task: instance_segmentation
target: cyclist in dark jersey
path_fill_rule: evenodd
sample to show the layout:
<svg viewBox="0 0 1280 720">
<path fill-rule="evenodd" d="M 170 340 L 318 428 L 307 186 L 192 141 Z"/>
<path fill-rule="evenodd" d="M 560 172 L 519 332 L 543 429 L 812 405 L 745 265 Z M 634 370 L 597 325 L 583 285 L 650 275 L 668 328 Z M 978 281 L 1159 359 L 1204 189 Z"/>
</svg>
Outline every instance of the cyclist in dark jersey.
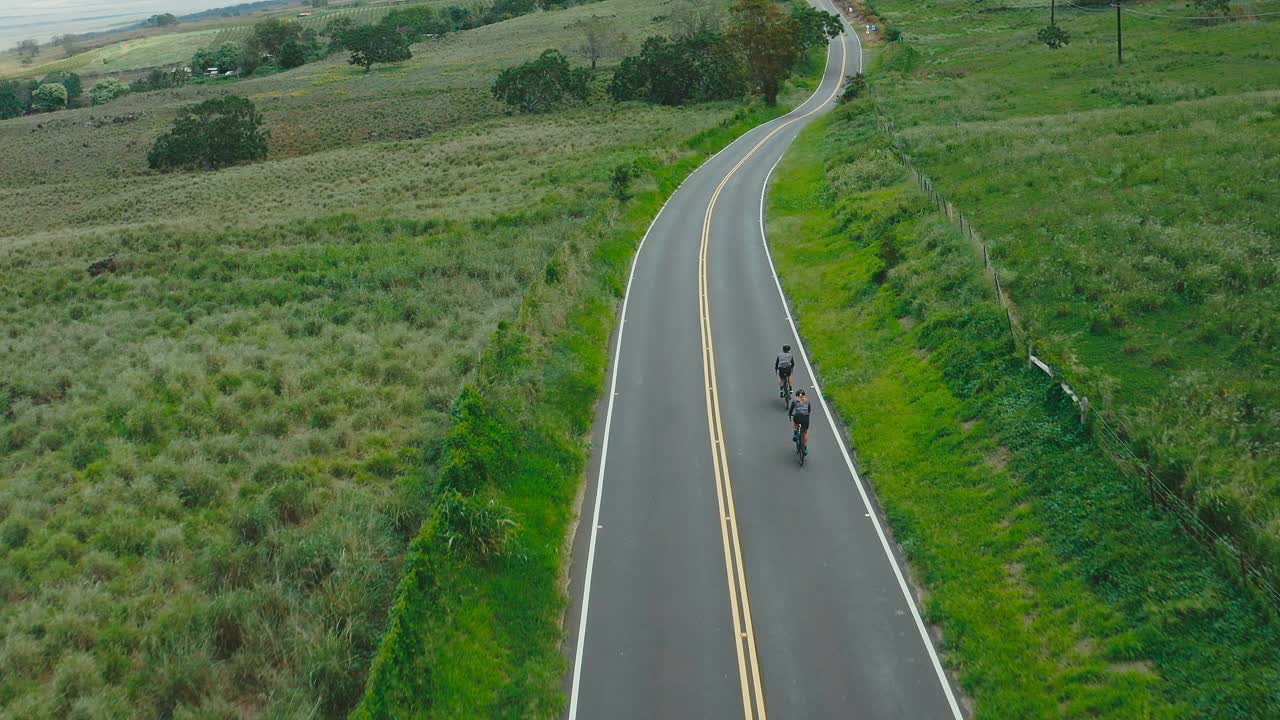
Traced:
<svg viewBox="0 0 1280 720">
<path fill-rule="evenodd" d="M 803 433 L 803 447 L 807 449 L 807 434 L 810 423 L 811 406 L 804 390 L 800 388 L 796 394 L 788 409 L 788 415 L 793 425 L 794 434 L 793 439 L 800 439 Z"/>
<path fill-rule="evenodd" d="M 776 357 L 774 369 L 779 378 L 779 396 L 785 398 L 786 394 L 785 384 L 792 373 L 795 363 L 789 344 L 784 344 L 781 353 Z"/>
</svg>

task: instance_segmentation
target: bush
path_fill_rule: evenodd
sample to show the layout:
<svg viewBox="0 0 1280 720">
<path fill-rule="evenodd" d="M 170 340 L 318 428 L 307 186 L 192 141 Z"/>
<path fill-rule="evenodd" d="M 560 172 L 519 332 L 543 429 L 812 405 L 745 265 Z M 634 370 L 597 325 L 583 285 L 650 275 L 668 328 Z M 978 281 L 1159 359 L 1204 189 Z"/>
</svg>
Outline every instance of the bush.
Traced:
<svg viewBox="0 0 1280 720">
<path fill-rule="evenodd" d="M 1066 45 L 1070 42 L 1069 34 L 1055 23 L 1040 29 L 1037 33 L 1037 38 L 1048 47 L 1052 49 L 1057 49 Z"/>
<path fill-rule="evenodd" d="M 633 161 L 619 164 L 615 167 L 611 175 L 610 184 L 613 195 L 621 202 L 628 200 L 631 196 L 629 191 L 631 183 L 640 176 L 641 170 L 637 163 Z"/>
<path fill-rule="evenodd" d="M 740 98 L 746 93 L 746 75 L 740 59 L 731 46 L 719 34 L 704 32 L 673 40 L 656 36 L 646 39 L 639 55 L 625 58 L 615 72 L 607 90 L 611 98 L 617 101 L 640 100 L 666 105 Z"/>
<path fill-rule="evenodd" d="M 549 50 L 543 52 L 537 60 L 502 70 L 491 89 L 494 97 L 522 112 L 545 112 L 553 109 L 568 98 L 583 103 L 588 99 L 590 74 L 585 68 L 571 69 L 567 58 L 557 50 Z"/>
<path fill-rule="evenodd" d="M 863 73 L 859 72 L 853 75 L 847 76 L 845 80 L 845 86 L 840 98 L 840 103 L 847 103 L 859 97 L 865 92 L 867 84 Z"/>
<path fill-rule="evenodd" d="M 131 89 L 129 85 L 120 81 L 117 79 L 108 77 L 97 82 L 90 90 L 89 94 L 93 105 L 99 105 L 104 104 L 118 97 L 128 94 Z"/>
<path fill-rule="evenodd" d="M 68 95 L 68 100 L 73 100 L 79 97 L 83 94 L 82 82 L 80 77 L 77 73 L 59 71 L 51 73 L 42 81 L 42 84 L 56 83 L 61 84 L 66 88 Z"/>
<path fill-rule="evenodd" d="M 887 28 L 884 35 L 889 42 L 898 42 L 901 38 L 901 31 L 896 28 Z"/>
<path fill-rule="evenodd" d="M 154 169 L 215 169 L 243 162 L 261 159 L 267 155 L 267 133 L 261 129 L 262 117 L 250 100 L 236 96 L 208 100 L 187 108 L 175 122 L 173 129 L 158 138 L 148 156 L 149 166 Z"/>
<path fill-rule="evenodd" d="M 436 529 L 448 550 L 455 552 L 463 552 L 481 561 L 501 556 L 512 538 L 515 525 L 494 497 L 476 496 L 465 496 L 455 491 L 449 491 L 441 496 L 436 505 Z"/>
<path fill-rule="evenodd" d="M 40 86 L 33 94 L 34 107 L 43 112 L 50 112 L 63 109 L 68 101 L 68 93 L 66 87 L 59 83 L 48 83 Z"/>
</svg>

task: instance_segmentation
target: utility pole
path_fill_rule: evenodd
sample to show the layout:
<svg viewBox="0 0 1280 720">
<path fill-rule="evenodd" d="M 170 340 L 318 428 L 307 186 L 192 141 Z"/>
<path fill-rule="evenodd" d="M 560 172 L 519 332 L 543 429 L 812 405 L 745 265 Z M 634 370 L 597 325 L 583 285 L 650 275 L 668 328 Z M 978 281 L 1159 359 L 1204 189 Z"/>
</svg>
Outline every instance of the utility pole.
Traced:
<svg viewBox="0 0 1280 720">
<path fill-rule="evenodd" d="M 1117 50 L 1118 64 L 1123 64 L 1122 40 L 1121 21 L 1121 9 L 1120 0 L 1114 0 L 1114 5 L 1116 9 Z"/>
</svg>

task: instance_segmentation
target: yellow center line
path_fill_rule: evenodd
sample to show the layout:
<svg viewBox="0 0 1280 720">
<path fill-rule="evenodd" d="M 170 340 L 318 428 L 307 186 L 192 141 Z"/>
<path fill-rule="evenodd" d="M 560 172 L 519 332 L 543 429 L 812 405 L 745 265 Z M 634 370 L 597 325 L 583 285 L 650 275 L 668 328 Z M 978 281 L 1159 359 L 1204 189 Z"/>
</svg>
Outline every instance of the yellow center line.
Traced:
<svg viewBox="0 0 1280 720">
<path fill-rule="evenodd" d="M 784 129 L 821 111 L 838 94 L 840 86 L 838 81 L 830 95 L 813 110 L 780 124 L 759 141 L 731 168 L 718 185 L 709 202 L 704 219 L 699 252 L 699 312 L 708 427 L 725 559 L 744 712 L 745 720 L 766 720 L 765 704 L 746 579 L 724 437 L 715 366 L 715 358 L 709 302 L 708 277 L 708 255 L 713 214 L 720 195 L 733 176 L 766 143 Z M 841 35 L 841 79 L 847 67 L 847 48 L 845 36 Z"/>
</svg>

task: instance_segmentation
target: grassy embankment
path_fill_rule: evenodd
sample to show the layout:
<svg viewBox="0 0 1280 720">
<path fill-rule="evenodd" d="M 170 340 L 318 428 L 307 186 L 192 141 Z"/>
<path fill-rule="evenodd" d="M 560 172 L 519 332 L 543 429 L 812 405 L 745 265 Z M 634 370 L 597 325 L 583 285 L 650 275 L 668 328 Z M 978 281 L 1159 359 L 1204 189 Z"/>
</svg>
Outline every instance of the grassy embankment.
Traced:
<svg viewBox="0 0 1280 720">
<path fill-rule="evenodd" d="M 1003 282 L 1045 355 L 1119 423 L 1167 481 L 1181 487 L 1207 524 L 1239 533 L 1250 554 L 1280 568 L 1280 322 L 1280 184 L 1280 55 L 1275 18 L 1209 24 L 1124 14 L 1125 64 L 1115 65 L 1114 11 L 1059 9 L 1058 21 L 1073 36 L 1070 46 L 1053 52 L 1035 41 L 1035 29 L 1047 23 L 1047 9 L 1023 7 L 991 8 L 957 0 L 928 4 L 878 0 L 874 6 L 904 37 L 884 54 L 883 68 L 871 81 L 882 109 L 898 126 L 909 153 L 990 244 Z M 1133 8 L 1134 12 L 1195 15 L 1180 2 L 1156 2 Z M 1248 3 L 1254 13 L 1280 10 L 1276 2 Z"/>
<path fill-rule="evenodd" d="M 0 713 L 8 716 L 341 715 L 358 700 L 392 600 L 406 547 L 425 516 L 454 397 L 471 380 L 495 324 L 532 302 L 526 290 L 570 237 L 593 238 L 616 222 L 599 214 L 613 166 L 638 157 L 658 158 L 655 174 L 671 173 L 704 152 L 686 140 L 735 116 L 733 103 L 674 109 L 594 105 L 538 117 L 508 117 L 486 97 L 485 88 L 499 69 L 575 39 L 564 27 L 586 12 L 615 14 L 638 34 L 657 30 L 660 1 L 610 1 L 580 9 L 527 16 L 418 47 L 414 61 L 366 75 L 337 59 L 235 86 L 258 96 L 274 138 L 273 160 L 214 173 L 157 175 L 142 170 L 146 148 L 180 106 L 204 97 L 196 87 L 126 98 L 142 120 L 93 128 L 85 111 L 0 123 L 0 197 L 9 212 L 0 242 L 0 563 Z M 372 131 L 396 139 L 426 117 L 431 137 L 371 144 Z M 116 268 L 94 279 L 85 272 L 90 264 L 114 252 Z M 305 152 L 280 140 L 315 135 Z M 538 513 L 518 514 L 522 528 L 539 526 Z M 366 130 L 328 137 L 337 126 Z"/>
<path fill-rule="evenodd" d="M 923 610 L 941 628 L 943 656 L 972 701 L 975 718 L 1260 718 L 1280 715 L 1280 632 L 1261 609 L 1220 576 L 1173 520 L 1151 513 L 1079 424 L 1076 409 L 1045 376 L 1014 353 L 1003 311 L 967 240 L 928 202 L 890 152 L 867 100 L 844 107 L 802 135 L 779 167 L 770 193 L 769 236 L 777 266 L 829 398 L 850 426 L 851 442 L 922 587 Z"/>
<path fill-rule="evenodd" d="M 481 362 L 474 385 L 458 403 L 441 465 L 465 468 L 462 473 L 443 472 L 443 486 L 461 484 L 503 515 L 518 519 L 513 551 L 496 560 L 450 551 L 451 542 L 465 540 L 441 521 L 439 512 L 428 519 L 410 551 L 398 597 L 357 718 L 555 718 L 564 706 L 559 684 L 565 668 L 560 646 L 562 639 L 564 544 L 589 450 L 587 439 L 607 369 L 607 343 L 631 258 L 650 221 L 687 174 L 742 133 L 782 113 L 784 108 L 752 107 L 718 127 L 692 137 L 679 157 L 645 156 L 638 161 L 646 171 L 645 188 L 622 207 L 608 200 L 597 207 L 589 224 L 569 237 L 531 286 L 513 324 L 500 326 Z M 780 105 L 797 104 L 811 93 L 823 69 L 823 53 L 813 52 L 804 76 L 791 81 Z"/>
</svg>

